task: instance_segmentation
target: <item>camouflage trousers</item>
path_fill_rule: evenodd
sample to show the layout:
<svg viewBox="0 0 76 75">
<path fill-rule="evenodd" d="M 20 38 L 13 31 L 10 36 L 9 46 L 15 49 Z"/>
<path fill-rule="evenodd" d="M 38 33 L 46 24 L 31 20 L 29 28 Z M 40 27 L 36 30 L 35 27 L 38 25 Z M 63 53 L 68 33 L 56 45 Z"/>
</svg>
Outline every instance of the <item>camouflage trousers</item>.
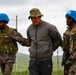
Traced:
<svg viewBox="0 0 76 75">
<path fill-rule="evenodd" d="M 11 75 L 11 74 L 13 67 L 13 63 L 8 63 L 4 64 L 1 64 L 1 70 L 3 75 Z"/>
<path fill-rule="evenodd" d="M 13 65 L 15 61 L 15 58 L 11 55 L 4 55 L 0 54 L 0 65 L 1 71 L 3 75 L 11 75 L 12 69 L 13 69 Z"/>
<path fill-rule="evenodd" d="M 76 62 L 70 66 L 69 73 L 68 75 L 76 75 Z"/>
</svg>

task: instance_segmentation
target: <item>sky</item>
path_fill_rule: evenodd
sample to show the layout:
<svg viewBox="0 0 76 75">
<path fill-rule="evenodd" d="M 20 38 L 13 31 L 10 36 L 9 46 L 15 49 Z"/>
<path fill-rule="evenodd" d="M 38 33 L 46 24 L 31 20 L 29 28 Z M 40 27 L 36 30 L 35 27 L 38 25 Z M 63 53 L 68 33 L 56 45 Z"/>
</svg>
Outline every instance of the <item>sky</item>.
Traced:
<svg viewBox="0 0 76 75">
<path fill-rule="evenodd" d="M 63 33 L 64 33 L 67 27 L 66 22 L 65 14 L 70 10 L 76 10 L 76 0 L 0 0 L 0 13 L 5 13 L 9 16 L 10 20 L 9 24 L 7 24 L 11 27 L 16 28 L 16 16 L 18 16 L 17 19 L 18 17 L 17 23 L 17 27 L 18 31 L 22 34 L 23 37 L 27 37 L 26 35 L 28 26 L 32 23 L 31 22 L 28 18 L 29 14 L 29 11 L 33 8 L 38 8 L 44 16 L 43 18 L 42 16 L 42 20 L 49 22 L 51 24 L 55 25 L 63 38 Z M 17 51 L 25 54 L 29 54 L 28 48 L 25 46 L 21 46 L 19 43 L 18 45 L 19 47 L 19 51 Z M 57 55 L 58 52 L 58 55 L 62 55 L 63 51 L 62 53 L 62 49 L 60 46 L 54 53 L 54 55 Z"/>
</svg>

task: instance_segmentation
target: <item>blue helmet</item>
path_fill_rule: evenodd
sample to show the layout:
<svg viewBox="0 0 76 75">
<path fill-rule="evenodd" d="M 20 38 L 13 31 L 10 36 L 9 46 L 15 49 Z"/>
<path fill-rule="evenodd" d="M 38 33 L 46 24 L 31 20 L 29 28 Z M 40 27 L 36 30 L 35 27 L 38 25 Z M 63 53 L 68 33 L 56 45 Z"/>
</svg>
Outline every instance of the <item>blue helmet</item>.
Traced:
<svg viewBox="0 0 76 75">
<path fill-rule="evenodd" d="M 0 21 L 5 21 L 7 23 L 10 21 L 8 16 L 4 13 L 0 13 Z"/>
<path fill-rule="evenodd" d="M 68 17 L 68 16 L 72 18 L 76 21 L 76 11 L 74 10 L 69 10 L 66 14 L 65 16 Z"/>
</svg>

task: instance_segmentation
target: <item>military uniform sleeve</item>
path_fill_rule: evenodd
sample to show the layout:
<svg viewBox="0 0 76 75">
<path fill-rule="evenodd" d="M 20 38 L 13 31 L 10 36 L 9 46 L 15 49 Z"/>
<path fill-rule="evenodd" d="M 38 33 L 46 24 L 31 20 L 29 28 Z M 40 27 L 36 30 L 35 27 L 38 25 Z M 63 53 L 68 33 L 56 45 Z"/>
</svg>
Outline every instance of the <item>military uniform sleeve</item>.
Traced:
<svg viewBox="0 0 76 75">
<path fill-rule="evenodd" d="M 76 52 L 74 52 L 71 54 L 70 55 L 67 61 L 66 62 L 67 65 L 70 66 L 74 63 L 75 63 L 76 59 Z"/>
<path fill-rule="evenodd" d="M 12 31 L 11 38 L 14 38 L 12 39 L 18 42 L 22 45 L 25 46 L 29 46 L 28 39 L 25 38 L 15 29 Z"/>
</svg>

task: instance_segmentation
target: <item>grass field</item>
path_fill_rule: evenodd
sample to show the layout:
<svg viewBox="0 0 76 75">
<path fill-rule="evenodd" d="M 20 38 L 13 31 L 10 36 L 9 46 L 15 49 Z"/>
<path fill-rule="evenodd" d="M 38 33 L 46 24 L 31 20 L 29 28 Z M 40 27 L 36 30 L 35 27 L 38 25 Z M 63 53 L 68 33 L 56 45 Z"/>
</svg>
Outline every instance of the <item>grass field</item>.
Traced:
<svg viewBox="0 0 76 75">
<path fill-rule="evenodd" d="M 62 57 L 60 56 L 56 57 L 58 56 L 53 56 L 53 71 L 52 75 L 63 75 L 63 67 L 61 65 Z"/>
<path fill-rule="evenodd" d="M 12 75 L 29 75 L 28 72 L 28 68 L 29 60 L 29 56 L 21 53 L 18 53 L 17 56 L 17 60 L 15 64 L 14 65 Z M 61 65 L 61 61 L 62 57 L 61 56 L 57 57 L 58 56 L 53 56 L 53 71 L 52 75 L 63 75 L 63 67 Z M 2 75 L 1 72 L 0 75 Z M 58 62 L 57 60 L 58 58 Z"/>
</svg>

